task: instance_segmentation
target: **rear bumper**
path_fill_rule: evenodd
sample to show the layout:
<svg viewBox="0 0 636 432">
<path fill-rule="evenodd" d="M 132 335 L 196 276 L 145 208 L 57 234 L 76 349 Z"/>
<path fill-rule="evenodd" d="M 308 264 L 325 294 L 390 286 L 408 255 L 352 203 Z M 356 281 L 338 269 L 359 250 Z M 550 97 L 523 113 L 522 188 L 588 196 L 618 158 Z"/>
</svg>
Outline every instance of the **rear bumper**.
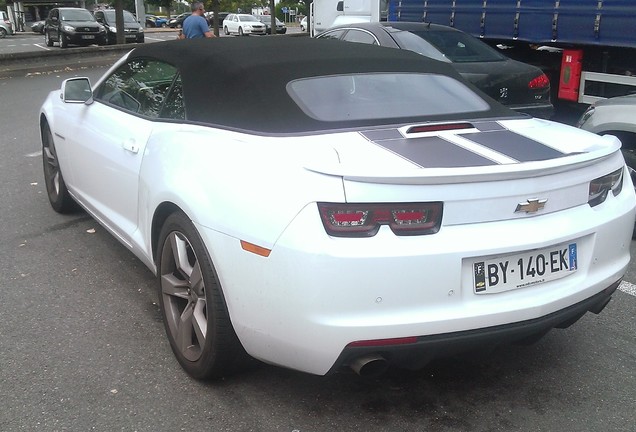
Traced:
<svg viewBox="0 0 636 432">
<path fill-rule="evenodd" d="M 228 306 L 233 326 L 246 351 L 254 357 L 265 362 L 319 375 L 337 370 L 364 354 L 380 352 L 390 362 L 406 367 L 424 365 L 433 358 L 483 345 L 486 341 L 513 342 L 544 334 L 551 328 L 568 326 L 589 310 L 600 311 L 626 270 L 629 260 L 629 248 L 634 222 L 633 196 L 623 194 L 610 198 L 603 211 L 585 206 L 537 218 L 482 224 L 477 232 L 475 226 L 447 226 L 434 236 L 399 238 L 386 229 L 369 239 L 335 239 L 325 236 L 323 227 L 312 230 L 319 218 L 313 205 L 300 213 L 279 240 L 268 258 L 244 252 L 235 238 L 200 226 L 199 230 L 211 253 Z M 571 240 L 577 241 L 579 249 L 579 271 L 563 278 L 525 288 L 484 295 L 474 293 L 472 257 L 497 255 L 504 251 L 537 249 Z M 395 338 L 415 339 L 416 343 L 392 348 L 386 353 L 384 348 L 350 348 L 353 342 Z M 574 220 L 581 221 L 576 228 L 571 224 Z"/>
<path fill-rule="evenodd" d="M 542 317 L 515 323 L 480 329 L 417 337 L 416 342 L 400 345 L 391 345 L 362 347 L 358 346 L 354 347 L 349 346 L 344 349 L 328 373 L 333 373 L 348 367 L 358 358 L 375 356 L 383 358 L 390 364 L 409 369 L 420 369 L 432 360 L 474 350 L 489 350 L 505 344 L 516 343 L 522 344 L 535 342 L 553 328 L 566 328 L 573 324 L 589 311 L 597 314 L 601 312 L 608 303 L 622 280 L 618 280 L 599 293 L 583 301 L 561 310 Z"/>
</svg>

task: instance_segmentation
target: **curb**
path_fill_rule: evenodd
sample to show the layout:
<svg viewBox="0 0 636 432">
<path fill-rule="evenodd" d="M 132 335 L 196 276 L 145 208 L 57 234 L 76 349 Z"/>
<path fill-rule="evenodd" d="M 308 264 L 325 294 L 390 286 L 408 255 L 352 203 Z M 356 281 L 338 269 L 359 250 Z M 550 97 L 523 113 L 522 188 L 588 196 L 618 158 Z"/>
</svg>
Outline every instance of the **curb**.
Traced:
<svg viewBox="0 0 636 432">
<path fill-rule="evenodd" d="M 128 44 L 85 47 L 73 47 L 66 49 L 36 52 L 24 52 L 4 54 L 0 54 L 0 79 L 43 73 L 99 66 L 110 65 L 123 56 L 124 52 L 132 50 L 137 44 L 133 43 Z M 145 29 L 145 33 L 176 33 L 179 29 L 169 28 L 158 28 L 154 29 Z"/>
<path fill-rule="evenodd" d="M 39 73 L 106 65 L 112 64 L 117 60 L 127 51 L 131 50 L 136 44 L 105 46 L 87 48 L 83 47 L 78 47 L 61 50 L 37 52 L 28 52 L 5 54 L 0 54 L 0 78 L 23 76 Z"/>
</svg>

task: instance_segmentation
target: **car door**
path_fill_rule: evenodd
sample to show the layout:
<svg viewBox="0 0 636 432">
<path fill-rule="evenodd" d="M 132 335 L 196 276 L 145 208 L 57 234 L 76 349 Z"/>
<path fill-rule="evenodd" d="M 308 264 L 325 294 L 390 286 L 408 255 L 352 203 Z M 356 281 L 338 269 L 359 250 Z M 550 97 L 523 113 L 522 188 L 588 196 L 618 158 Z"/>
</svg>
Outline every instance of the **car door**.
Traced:
<svg viewBox="0 0 636 432">
<path fill-rule="evenodd" d="M 239 24 L 240 24 L 238 15 L 233 15 L 232 19 L 230 21 L 230 25 L 228 28 L 229 32 L 232 33 L 238 33 Z"/>
<path fill-rule="evenodd" d="M 146 145 L 161 111 L 166 104 L 166 96 L 177 75 L 176 69 L 170 65 L 149 59 L 131 61 L 124 64 L 103 81 L 94 93 L 94 102 L 78 112 L 71 127 L 75 130 L 68 134 L 68 153 L 72 170 L 72 191 L 87 209 L 111 229 L 124 241 L 130 244 L 130 239 L 137 227 L 139 183 L 139 174 Z"/>
</svg>

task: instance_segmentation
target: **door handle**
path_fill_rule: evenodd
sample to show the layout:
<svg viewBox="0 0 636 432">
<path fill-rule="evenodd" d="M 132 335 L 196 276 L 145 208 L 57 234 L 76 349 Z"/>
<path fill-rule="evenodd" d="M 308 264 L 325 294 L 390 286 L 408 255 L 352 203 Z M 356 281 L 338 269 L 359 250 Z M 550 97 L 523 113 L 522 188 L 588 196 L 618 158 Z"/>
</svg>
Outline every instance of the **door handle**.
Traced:
<svg viewBox="0 0 636 432">
<path fill-rule="evenodd" d="M 130 152 L 134 154 L 137 154 L 139 150 L 139 146 L 136 144 L 135 140 L 131 138 L 123 142 L 123 147 L 125 150 Z"/>
</svg>

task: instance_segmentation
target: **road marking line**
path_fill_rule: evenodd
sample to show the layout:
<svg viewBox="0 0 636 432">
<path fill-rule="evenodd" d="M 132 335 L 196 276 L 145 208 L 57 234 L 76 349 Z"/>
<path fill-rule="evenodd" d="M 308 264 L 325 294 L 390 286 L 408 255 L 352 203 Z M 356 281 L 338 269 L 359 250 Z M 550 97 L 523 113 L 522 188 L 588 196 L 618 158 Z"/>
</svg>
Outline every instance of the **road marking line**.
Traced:
<svg viewBox="0 0 636 432">
<path fill-rule="evenodd" d="M 625 281 L 622 281 L 618 288 L 620 290 L 624 292 L 633 296 L 636 296 L 636 285 L 633 284 Z"/>
<path fill-rule="evenodd" d="M 50 48 L 43 46 L 42 46 L 39 44 L 32 44 L 35 46 L 42 49 L 46 50 L 50 50 Z"/>
<path fill-rule="evenodd" d="M 30 158 L 39 157 L 42 155 L 42 151 L 39 151 L 31 153 L 24 155 L 27 157 L 32 157 Z"/>
</svg>

